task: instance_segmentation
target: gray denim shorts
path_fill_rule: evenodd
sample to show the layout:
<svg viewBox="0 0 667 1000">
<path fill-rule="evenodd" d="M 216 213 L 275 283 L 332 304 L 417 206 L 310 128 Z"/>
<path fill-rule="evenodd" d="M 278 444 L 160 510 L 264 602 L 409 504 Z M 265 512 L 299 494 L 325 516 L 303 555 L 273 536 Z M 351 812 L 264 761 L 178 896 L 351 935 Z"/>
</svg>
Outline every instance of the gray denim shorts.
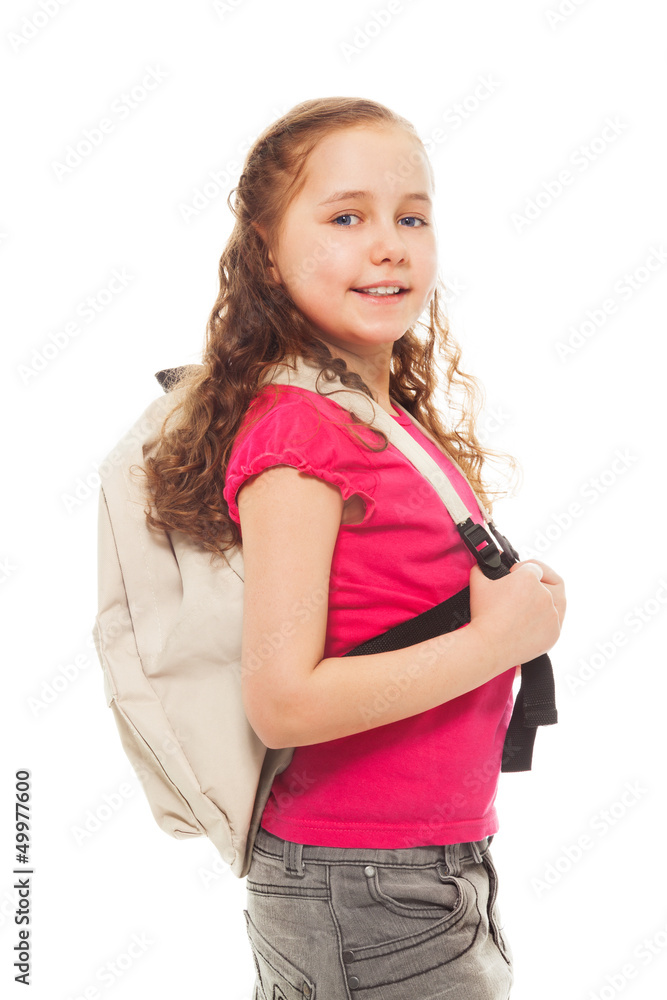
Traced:
<svg viewBox="0 0 667 1000">
<path fill-rule="evenodd" d="M 414 1000 L 508 1000 L 513 980 L 512 952 L 502 932 L 497 902 L 497 875 L 489 849 L 492 837 L 474 843 L 395 849 L 331 848 L 299 844 L 279 838 L 259 827 L 246 880 L 247 908 L 244 912 L 256 973 L 253 1000 Z"/>
</svg>

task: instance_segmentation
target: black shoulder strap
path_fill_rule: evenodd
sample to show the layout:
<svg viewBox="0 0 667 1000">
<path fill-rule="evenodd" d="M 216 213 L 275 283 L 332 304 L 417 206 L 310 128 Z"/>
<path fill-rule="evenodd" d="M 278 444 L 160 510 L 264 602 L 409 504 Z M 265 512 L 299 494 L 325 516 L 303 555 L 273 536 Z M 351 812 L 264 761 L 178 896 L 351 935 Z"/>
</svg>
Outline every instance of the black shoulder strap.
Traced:
<svg viewBox="0 0 667 1000">
<path fill-rule="evenodd" d="M 531 770 L 533 748 L 537 726 L 557 724 L 553 670 L 548 656 L 545 654 L 522 666 L 521 683 L 515 702 L 503 749 L 502 772 Z M 470 621 L 469 587 L 466 587 L 452 597 L 431 609 L 359 645 L 344 655 L 358 655 L 404 648 L 459 628 Z M 487 577 L 496 579 L 509 573 L 509 567 L 519 560 L 517 552 L 490 520 L 488 525 L 500 546 L 501 552 L 484 527 L 469 518 L 457 526 L 462 539 Z M 182 374 L 192 367 L 187 365 L 158 371 L 155 376 L 164 391 L 169 392 L 178 382 Z"/>
<path fill-rule="evenodd" d="M 522 666 L 521 683 L 504 743 L 501 769 L 504 773 L 531 770 L 533 747 L 538 726 L 557 724 L 553 670 L 548 655 L 544 654 Z M 470 590 L 466 587 L 442 603 L 357 646 L 344 655 L 358 655 L 401 649 L 455 630 L 470 622 Z M 462 538 L 477 560 L 485 575 L 493 579 L 509 574 L 509 566 L 518 561 L 518 553 L 490 521 L 489 526 L 502 548 L 501 553 L 482 525 L 470 521 L 458 526 Z"/>
</svg>

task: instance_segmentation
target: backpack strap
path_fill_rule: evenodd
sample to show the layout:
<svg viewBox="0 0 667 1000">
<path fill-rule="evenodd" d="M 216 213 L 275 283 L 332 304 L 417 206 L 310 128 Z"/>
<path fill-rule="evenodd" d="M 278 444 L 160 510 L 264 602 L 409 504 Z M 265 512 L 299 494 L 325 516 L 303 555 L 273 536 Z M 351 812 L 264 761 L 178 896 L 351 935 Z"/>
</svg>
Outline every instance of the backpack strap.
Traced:
<svg viewBox="0 0 667 1000">
<path fill-rule="evenodd" d="M 385 433 L 388 439 L 432 485 L 451 516 L 462 539 L 487 577 L 497 579 L 508 574 L 511 566 L 519 560 L 518 553 L 495 526 L 488 512 L 459 465 L 443 451 L 440 442 L 399 403 L 392 401 L 446 456 L 469 485 L 485 524 L 475 522 L 444 471 L 410 434 L 372 399 L 364 393 L 344 387 L 338 378 L 327 380 L 333 391 L 320 393 L 317 386 L 321 369 L 300 356 L 272 367 L 265 375 L 262 385 L 274 383 L 292 385 L 326 396 Z M 522 666 L 520 689 L 516 697 L 503 751 L 502 772 L 531 770 L 533 747 L 538 726 L 558 723 L 553 670 L 548 655 L 544 654 Z M 397 643 L 371 649 L 364 643 L 344 655 L 359 655 L 364 652 L 403 648 L 455 629 L 470 621 L 469 587 L 422 614 L 396 626 L 376 639 L 383 643 Z M 167 369 L 155 375 L 167 392 L 176 382 L 181 369 Z"/>
<path fill-rule="evenodd" d="M 517 695 L 504 744 L 501 768 L 503 772 L 531 770 L 533 747 L 538 726 L 555 724 L 557 720 L 553 674 L 549 657 L 545 654 L 522 666 L 521 686 Z M 353 656 L 401 649 L 453 631 L 469 623 L 471 619 L 469 586 L 432 608 L 395 626 L 387 631 L 360 644 L 343 655 Z"/>
<path fill-rule="evenodd" d="M 331 398 L 348 410 L 361 411 L 358 415 L 384 432 L 390 443 L 396 446 L 431 484 L 448 510 L 462 539 L 487 577 L 497 579 L 508 574 L 511 566 L 519 560 L 518 553 L 495 527 L 488 512 L 460 467 L 447 455 L 469 486 L 486 525 L 476 523 L 443 470 L 409 433 L 365 393 L 346 389 L 338 379 L 334 379 Z M 553 670 L 548 655 L 544 654 L 522 666 L 521 683 L 506 736 L 501 767 L 503 771 L 531 770 L 533 747 L 538 726 L 557 724 Z M 426 613 L 398 626 L 399 645 L 386 648 L 400 648 L 423 640 L 422 631 L 427 625 L 432 631 L 431 637 L 460 626 L 460 615 L 466 606 L 467 621 L 470 622 L 469 587 Z M 320 369 L 301 356 L 273 368 L 265 381 L 295 385 L 316 392 Z M 394 401 L 395 405 L 443 452 L 440 442 L 401 405 Z M 386 633 L 383 641 L 389 641 Z"/>
</svg>

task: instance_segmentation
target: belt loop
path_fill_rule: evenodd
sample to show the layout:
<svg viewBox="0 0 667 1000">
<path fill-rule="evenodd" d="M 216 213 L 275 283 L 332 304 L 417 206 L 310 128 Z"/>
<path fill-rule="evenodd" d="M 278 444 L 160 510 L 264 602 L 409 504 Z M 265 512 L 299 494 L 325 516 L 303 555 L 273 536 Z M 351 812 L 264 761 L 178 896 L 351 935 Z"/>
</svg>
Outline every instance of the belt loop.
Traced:
<svg viewBox="0 0 667 1000">
<path fill-rule="evenodd" d="M 456 877 L 461 875 L 460 850 L 460 844 L 451 844 L 443 845 L 445 858 L 444 856 L 445 863 L 448 873 Z"/>
<path fill-rule="evenodd" d="M 482 862 L 482 856 L 477 842 L 470 842 L 469 847 L 474 861 L 478 864 Z"/>
<path fill-rule="evenodd" d="M 290 875 L 298 877 L 305 877 L 305 867 L 303 861 L 303 845 L 301 844 L 285 840 L 283 850 L 283 861 L 286 872 Z"/>
</svg>

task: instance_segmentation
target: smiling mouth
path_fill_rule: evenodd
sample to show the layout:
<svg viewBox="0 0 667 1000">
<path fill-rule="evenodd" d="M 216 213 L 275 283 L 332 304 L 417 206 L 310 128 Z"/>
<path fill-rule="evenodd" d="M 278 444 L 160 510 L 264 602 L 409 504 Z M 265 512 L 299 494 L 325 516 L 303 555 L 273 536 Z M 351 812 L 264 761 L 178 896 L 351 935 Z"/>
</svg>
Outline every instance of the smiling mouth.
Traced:
<svg viewBox="0 0 667 1000">
<path fill-rule="evenodd" d="M 369 297 L 378 298 L 398 298 L 405 294 L 408 290 L 399 286 L 380 286 L 362 289 L 356 288 L 352 290 L 358 293 Z"/>
</svg>

